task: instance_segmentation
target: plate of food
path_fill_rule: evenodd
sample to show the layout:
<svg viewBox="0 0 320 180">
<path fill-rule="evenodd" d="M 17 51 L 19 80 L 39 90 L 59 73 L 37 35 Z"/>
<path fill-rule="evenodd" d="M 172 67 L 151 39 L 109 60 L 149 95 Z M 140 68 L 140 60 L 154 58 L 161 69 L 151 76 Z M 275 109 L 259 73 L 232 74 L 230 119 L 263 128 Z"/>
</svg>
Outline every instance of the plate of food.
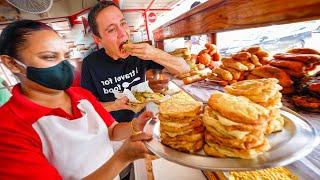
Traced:
<svg viewBox="0 0 320 180">
<path fill-rule="evenodd" d="M 224 92 L 214 92 L 211 96 L 206 106 L 195 100 L 184 92 L 174 95 L 169 99 L 159 105 L 159 112 L 158 121 L 152 120 L 147 123 L 144 129 L 145 132 L 153 135 L 153 139 L 146 142 L 147 148 L 155 154 L 170 161 L 194 168 L 205 170 L 250 170 L 287 165 L 309 154 L 319 143 L 319 136 L 315 128 L 302 117 L 293 111 L 281 106 L 281 87 L 276 79 L 261 79 L 257 80 L 250 80 L 238 82 L 226 87 Z"/>
<path fill-rule="evenodd" d="M 235 179 L 239 180 L 256 179 L 285 179 L 296 180 L 301 179 L 299 180 L 306 179 L 296 174 L 297 173 L 288 168 L 284 167 L 276 167 L 274 168 L 269 168 L 261 170 L 251 171 L 227 171 L 229 172 L 223 171 L 214 171 L 216 172 L 210 171 L 202 171 L 208 180 L 224 180 Z"/>
</svg>

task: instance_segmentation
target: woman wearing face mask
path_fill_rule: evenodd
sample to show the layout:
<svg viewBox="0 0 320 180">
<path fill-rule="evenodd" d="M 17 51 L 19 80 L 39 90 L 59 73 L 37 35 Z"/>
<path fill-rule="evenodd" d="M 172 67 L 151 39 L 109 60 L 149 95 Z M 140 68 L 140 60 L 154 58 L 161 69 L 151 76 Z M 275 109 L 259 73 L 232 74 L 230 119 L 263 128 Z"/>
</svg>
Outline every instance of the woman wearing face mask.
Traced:
<svg viewBox="0 0 320 180">
<path fill-rule="evenodd" d="M 65 44 L 56 32 L 45 24 L 29 20 L 21 20 L 8 25 L 3 31 L 0 37 L 0 54 L 2 63 L 20 79 L 20 83 L 13 88 L 11 99 L 0 108 L 0 165 L 0 179 L 79 179 L 83 178 L 92 179 L 112 179 L 117 177 L 121 170 L 134 160 L 145 156 L 148 152 L 142 141 L 151 139 L 149 135 L 140 132 L 147 120 L 153 117 L 152 112 L 145 112 L 130 123 L 116 123 L 112 117 L 89 92 L 81 88 L 70 88 L 74 77 L 73 68 L 68 61 L 68 52 Z M 109 140 L 120 140 L 128 138 L 120 149 L 114 153 Z"/>
</svg>

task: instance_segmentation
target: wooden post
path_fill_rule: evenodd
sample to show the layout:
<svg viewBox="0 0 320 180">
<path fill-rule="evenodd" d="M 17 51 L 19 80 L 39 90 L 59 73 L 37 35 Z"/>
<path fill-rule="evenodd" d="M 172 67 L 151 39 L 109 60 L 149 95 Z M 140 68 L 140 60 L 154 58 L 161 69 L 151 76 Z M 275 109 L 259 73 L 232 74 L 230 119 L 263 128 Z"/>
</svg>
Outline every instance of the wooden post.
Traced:
<svg viewBox="0 0 320 180">
<path fill-rule="evenodd" d="M 164 50 L 164 41 L 155 41 L 155 47 L 159 49 Z"/>
<path fill-rule="evenodd" d="M 217 45 L 217 34 L 215 33 L 210 33 L 208 34 L 209 42 L 209 43 Z"/>
</svg>

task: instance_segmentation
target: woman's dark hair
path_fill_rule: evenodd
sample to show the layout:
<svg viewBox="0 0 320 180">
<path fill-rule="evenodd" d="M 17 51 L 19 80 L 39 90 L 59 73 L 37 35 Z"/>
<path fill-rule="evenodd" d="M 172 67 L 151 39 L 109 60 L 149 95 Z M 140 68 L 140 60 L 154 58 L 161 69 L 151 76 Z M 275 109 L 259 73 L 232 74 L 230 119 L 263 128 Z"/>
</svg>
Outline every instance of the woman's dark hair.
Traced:
<svg viewBox="0 0 320 180">
<path fill-rule="evenodd" d="M 36 21 L 30 20 L 20 20 L 12 23 L 5 27 L 2 32 L 0 36 L 0 55 L 7 55 L 14 58 L 19 58 L 18 53 L 22 48 L 24 48 L 26 41 L 26 37 L 35 31 L 46 30 L 48 30 L 56 32 L 49 26 L 44 23 Z"/>
<path fill-rule="evenodd" d="M 98 27 L 96 19 L 97 15 L 98 17 L 99 12 L 106 8 L 110 6 L 114 6 L 118 8 L 120 10 L 119 6 L 112 1 L 100 1 L 91 9 L 88 15 L 88 19 L 89 25 L 94 35 L 100 37 L 99 30 L 98 32 Z"/>
</svg>

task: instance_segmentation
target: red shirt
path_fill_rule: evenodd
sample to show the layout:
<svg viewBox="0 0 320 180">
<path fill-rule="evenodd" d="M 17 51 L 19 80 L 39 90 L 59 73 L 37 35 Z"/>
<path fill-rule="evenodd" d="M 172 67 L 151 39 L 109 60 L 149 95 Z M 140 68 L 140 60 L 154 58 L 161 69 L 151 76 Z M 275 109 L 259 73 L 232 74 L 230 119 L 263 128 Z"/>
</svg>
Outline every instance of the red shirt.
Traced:
<svg viewBox="0 0 320 180">
<path fill-rule="evenodd" d="M 0 162 L 1 166 L 0 171 L 0 179 L 61 179 L 61 176 L 55 167 L 49 163 L 46 157 L 43 153 L 43 149 L 41 139 L 35 130 L 32 125 L 45 116 L 56 116 L 64 118 L 71 121 L 75 119 L 79 118 L 83 115 L 77 106 L 80 100 L 88 100 L 93 105 L 94 109 L 103 120 L 108 128 L 114 121 L 113 117 L 108 113 L 90 92 L 78 87 L 72 87 L 65 91 L 70 95 L 72 103 L 72 108 L 73 114 L 69 114 L 60 108 L 54 108 L 54 109 L 41 106 L 31 101 L 21 93 L 20 85 L 16 85 L 12 91 L 13 96 L 11 98 L 7 103 L 0 108 Z"/>
</svg>

